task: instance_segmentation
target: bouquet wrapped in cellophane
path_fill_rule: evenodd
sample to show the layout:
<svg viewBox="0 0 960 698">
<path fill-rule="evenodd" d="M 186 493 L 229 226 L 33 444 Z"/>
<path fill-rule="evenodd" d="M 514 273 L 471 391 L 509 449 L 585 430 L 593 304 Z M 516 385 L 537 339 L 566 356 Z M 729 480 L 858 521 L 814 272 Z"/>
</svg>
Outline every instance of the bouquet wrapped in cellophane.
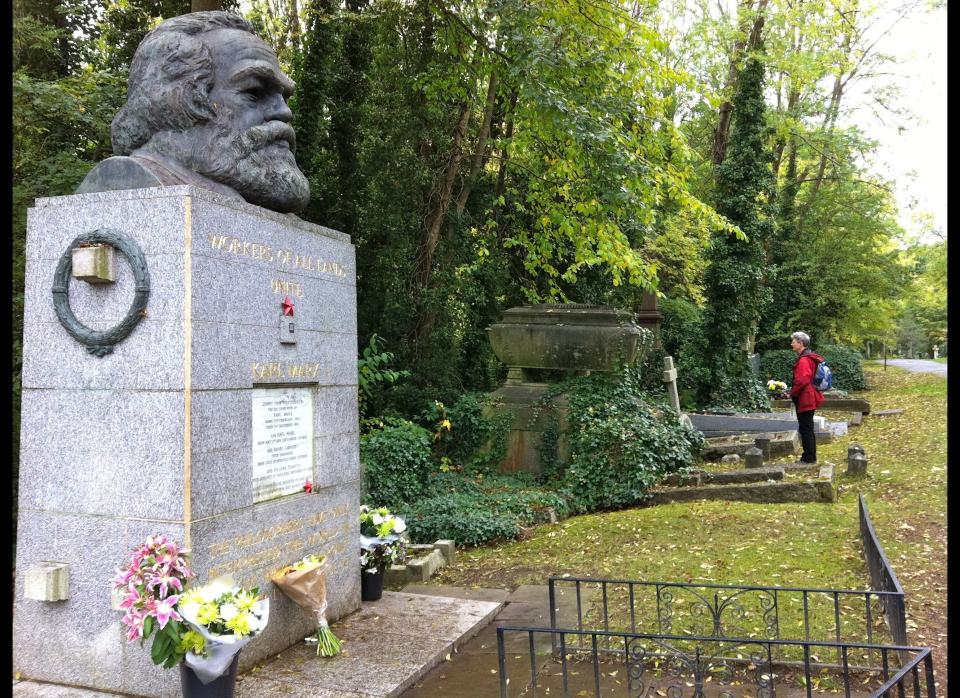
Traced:
<svg viewBox="0 0 960 698">
<path fill-rule="evenodd" d="M 228 574 L 202 586 L 191 588 L 179 597 L 178 610 L 183 619 L 191 628 L 181 639 L 182 648 L 186 651 L 184 660 L 204 685 L 225 674 L 237 653 L 267 625 L 269 617 L 269 598 L 258 599 L 258 588 L 246 590 L 236 585 Z"/>
<path fill-rule="evenodd" d="M 326 557 L 310 555 L 291 565 L 285 567 L 271 575 L 271 580 L 292 600 L 306 611 L 316 616 L 318 625 L 316 637 L 318 656 L 331 657 L 339 653 L 341 648 L 340 643 L 330 628 L 325 616 L 327 606 L 325 582 Z"/>
</svg>

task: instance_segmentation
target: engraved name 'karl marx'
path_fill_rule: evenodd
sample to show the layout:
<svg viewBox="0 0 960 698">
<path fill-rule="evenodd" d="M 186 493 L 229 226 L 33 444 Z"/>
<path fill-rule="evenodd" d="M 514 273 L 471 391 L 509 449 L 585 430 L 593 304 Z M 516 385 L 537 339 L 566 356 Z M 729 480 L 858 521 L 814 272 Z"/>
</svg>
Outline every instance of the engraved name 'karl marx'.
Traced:
<svg viewBox="0 0 960 698">
<path fill-rule="evenodd" d="M 115 155 L 98 164 L 82 182 L 76 193 L 186 184 L 196 185 L 282 213 L 302 212 L 309 200 L 309 185 L 295 161 L 295 138 L 288 101 L 295 85 L 280 68 L 275 52 L 255 34 L 252 26 L 239 16 L 218 11 L 192 13 L 166 20 L 148 33 L 135 52 L 130 71 L 127 101 L 112 122 L 111 135 Z"/>
</svg>

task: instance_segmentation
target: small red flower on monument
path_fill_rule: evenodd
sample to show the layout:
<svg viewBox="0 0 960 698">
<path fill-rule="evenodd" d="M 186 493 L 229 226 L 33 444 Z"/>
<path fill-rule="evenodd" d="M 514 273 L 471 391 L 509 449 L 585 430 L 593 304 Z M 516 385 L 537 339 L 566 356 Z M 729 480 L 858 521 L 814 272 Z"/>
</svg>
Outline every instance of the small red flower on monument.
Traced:
<svg viewBox="0 0 960 698">
<path fill-rule="evenodd" d="M 287 296 L 285 296 L 282 302 L 283 316 L 294 316 L 294 304 L 291 299 Z"/>
<path fill-rule="evenodd" d="M 313 486 L 311 480 L 307 479 L 304 484 L 303 488 L 306 493 L 311 493 L 312 491 Z"/>
</svg>

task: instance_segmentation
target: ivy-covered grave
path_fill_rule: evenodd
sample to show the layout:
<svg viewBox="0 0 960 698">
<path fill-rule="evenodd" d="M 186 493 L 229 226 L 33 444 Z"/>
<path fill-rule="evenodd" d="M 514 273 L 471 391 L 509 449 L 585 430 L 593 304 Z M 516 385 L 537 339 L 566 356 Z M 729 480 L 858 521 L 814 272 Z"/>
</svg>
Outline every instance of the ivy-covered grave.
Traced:
<svg viewBox="0 0 960 698">
<path fill-rule="evenodd" d="M 693 469 L 704 443 L 703 437 L 667 405 L 661 384 L 649 380 L 653 367 L 640 362 L 611 372 L 569 377 L 550 386 L 539 401 L 543 409 L 559 399 L 565 403 L 564 450 L 558 449 L 561 425 L 557 421 L 539 447 L 543 468 L 538 472 L 498 472 L 506 450 L 510 421 L 490 411 L 489 394 L 467 393 L 448 406 L 435 401 L 415 420 L 385 418 L 364 421 L 360 449 L 364 475 L 363 502 L 375 506 L 387 506 L 405 519 L 412 544 L 431 544 L 444 539 L 471 546 L 526 537 L 533 525 L 559 520 L 575 514 L 635 506 L 649 501 L 652 488 L 665 476 Z"/>
</svg>

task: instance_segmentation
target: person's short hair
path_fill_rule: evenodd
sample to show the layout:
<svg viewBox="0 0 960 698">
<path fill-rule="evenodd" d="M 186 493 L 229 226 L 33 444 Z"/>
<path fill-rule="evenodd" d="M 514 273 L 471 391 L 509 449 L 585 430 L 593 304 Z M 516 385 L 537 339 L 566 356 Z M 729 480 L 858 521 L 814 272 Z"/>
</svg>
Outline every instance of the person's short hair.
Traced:
<svg viewBox="0 0 960 698">
<path fill-rule="evenodd" d="M 791 333 L 791 339 L 795 339 L 799 341 L 804 347 L 809 347 L 810 343 L 810 339 L 809 335 L 803 332 L 797 332 Z"/>
<path fill-rule="evenodd" d="M 214 83 L 212 56 L 209 48 L 199 35 L 219 29 L 237 29 L 256 35 L 253 26 L 239 15 L 221 11 L 191 13 L 167 19 L 148 33 L 135 52 L 129 73 L 127 101 L 117 114 L 111 125 L 111 137 L 114 155 L 127 155 L 147 143 L 154 134 L 161 131 L 184 130 L 213 118 L 214 114 L 209 101 L 209 95 Z"/>
</svg>

